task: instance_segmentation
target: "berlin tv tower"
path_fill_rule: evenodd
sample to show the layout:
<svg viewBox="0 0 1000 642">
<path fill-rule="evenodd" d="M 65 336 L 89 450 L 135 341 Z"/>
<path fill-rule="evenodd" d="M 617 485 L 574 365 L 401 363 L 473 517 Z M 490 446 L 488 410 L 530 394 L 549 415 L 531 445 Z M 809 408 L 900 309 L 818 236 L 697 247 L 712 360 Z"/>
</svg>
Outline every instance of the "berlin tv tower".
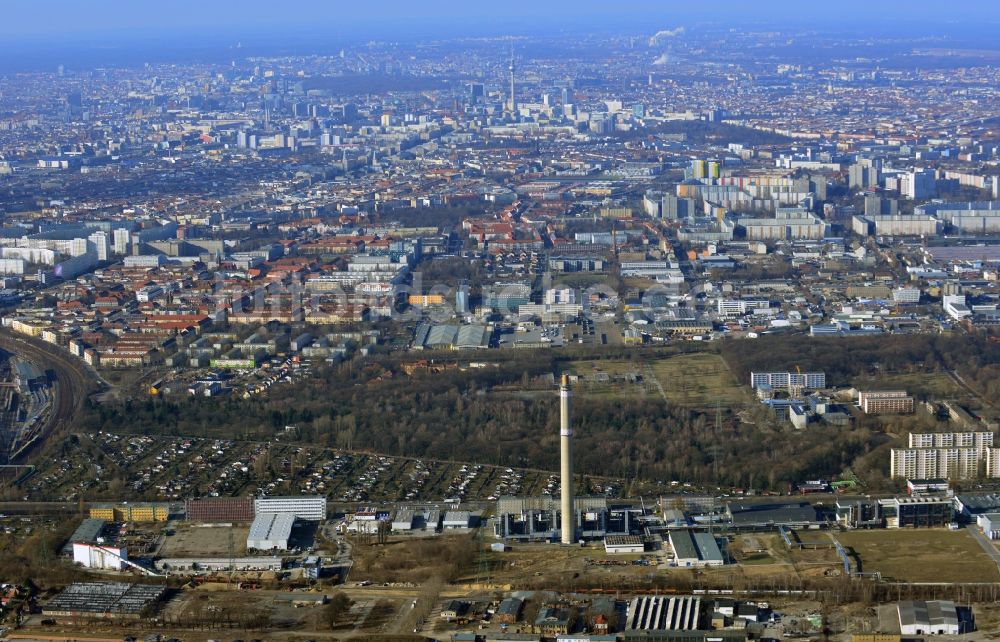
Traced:
<svg viewBox="0 0 1000 642">
<path fill-rule="evenodd" d="M 515 66 L 514 57 L 513 38 L 510 45 L 509 79 L 510 86 L 509 91 L 509 106 L 511 116 L 516 119 L 517 110 L 515 96 Z"/>
</svg>

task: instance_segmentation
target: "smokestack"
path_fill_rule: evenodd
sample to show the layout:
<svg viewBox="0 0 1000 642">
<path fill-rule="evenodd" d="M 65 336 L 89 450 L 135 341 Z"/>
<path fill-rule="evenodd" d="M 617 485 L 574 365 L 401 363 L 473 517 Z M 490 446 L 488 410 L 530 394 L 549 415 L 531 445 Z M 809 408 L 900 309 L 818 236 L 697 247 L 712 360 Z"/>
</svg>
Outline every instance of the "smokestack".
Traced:
<svg viewBox="0 0 1000 642">
<path fill-rule="evenodd" d="M 561 454 L 561 544 L 573 544 L 575 536 L 576 517 L 574 509 L 572 447 L 572 430 L 570 418 L 570 407 L 571 393 L 568 376 L 564 374 L 561 379 L 560 392 L 560 432 Z"/>
</svg>

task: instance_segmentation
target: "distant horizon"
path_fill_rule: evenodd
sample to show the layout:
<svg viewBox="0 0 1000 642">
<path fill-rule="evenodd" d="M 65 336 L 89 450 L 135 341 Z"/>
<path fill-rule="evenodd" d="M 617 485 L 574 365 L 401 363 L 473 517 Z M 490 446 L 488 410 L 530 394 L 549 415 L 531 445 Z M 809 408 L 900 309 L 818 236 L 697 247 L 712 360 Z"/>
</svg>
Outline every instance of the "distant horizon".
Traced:
<svg viewBox="0 0 1000 642">
<path fill-rule="evenodd" d="M 37 3 L 14 0 L 4 3 L 4 20 L 0 26 L 0 73 L 53 70 L 59 65 L 78 70 L 176 62 L 218 64 L 253 56 L 331 55 L 342 47 L 373 41 L 398 43 L 511 36 L 540 37 L 576 34 L 650 36 L 660 30 L 685 29 L 689 38 L 692 31 L 723 28 L 810 32 L 821 36 L 919 38 L 940 37 L 942 46 L 1000 50 L 995 38 L 1000 25 L 1000 2 L 971 2 L 972 9 L 957 13 L 928 0 L 873 2 L 842 0 L 833 12 L 823 7 L 803 7 L 790 0 L 774 0 L 758 3 L 717 0 L 709 6 L 694 7 L 687 3 L 632 0 L 614 5 L 590 0 L 541 4 L 511 0 L 499 6 L 468 5 L 445 0 L 416 3 L 391 0 L 381 3 L 379 13 L 317 0 L 303 0 L 276 13 L 273 3 L 253 0 L 199 3 L 192 0 L 175 0 L 152 10 L 149 5 L 123 0 L 95 0 L 84 3 L 67 0 L 53 0 L 45 5 L 44 21 L 39 20 Z"/>
<path fill-rule="evenodd" d="M 217 35 L 223 37 L 330 33 L 358 37 L 416 37 L 521 33 L 586 28 L 602 30 L 630 28 L 655 32 L 693 22 L 713 22 L 728 26 L 764 26 L 775 28 L 845 29 L 861 33 L 892 31 L 920 26 L 948 32 L 970 28 L 977 31 L 1000 23 L 1000 3 L 983 0 L 970 0 L 959 13 L 939 2 L 928 0 L 839 0 L 832 11 L 827 5 L 807 6 L 793 0 L 769 0 L 758 2 L 720 0 L 694 6 L 690 2 L 639 0 L 626 0 L 613 5 L 597 0 L 539 3 L 526 0 L 509 0 L 501 4 L 480 5 L 446 0 L 403 1 L 383 0 L 374 13 L 369 5 L 358 6 L 320 0 L 301 0 L 291 7 L 258 0 L 175 0 L 154 5 L 126 0 L 49 0 L 39 16 L 39 3 L 28 0 L 5 0 L 0 35 L 9 41 L 39 43 L 80 39 L 160 37 Z"/>
</svg>

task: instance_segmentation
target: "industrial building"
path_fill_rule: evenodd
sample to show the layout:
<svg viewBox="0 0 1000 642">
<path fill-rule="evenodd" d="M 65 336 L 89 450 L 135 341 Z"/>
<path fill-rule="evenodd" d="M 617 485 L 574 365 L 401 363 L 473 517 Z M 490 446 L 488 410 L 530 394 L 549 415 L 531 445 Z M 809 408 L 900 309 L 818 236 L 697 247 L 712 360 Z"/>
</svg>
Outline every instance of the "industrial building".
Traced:
<svg viewBox="0 0 1000 642">
<path fill-rule="evenodd" d="M 726 514 L 733 529 L 753 530 L 766 529 L 773 529 L 780 526 L 801 528 L 820 525 L 824 523 L 819 519 L 815 508 L 806 502 L 787 504 L 762 504 L 748 505 L 726 504 Z"/>
<path fill-rule="evenodd" d="M 702 619 L 701 606 L 701 598 L 694 596 L 678 596 L 674 597 L 656 596 L 641 596 L 632 599 L 628 606 L 625 626 L 625 630 L 653 630 L 692 631 L 698 629 Z"/>
<path fill-rule="evenodd" d="M 669 531 L 668 537 L 672 552 L 673 563 L 680 567 L 722 566 L 725 562 L 723 554 L 719 547 L 716 539 L 711 533 L 694 531 L 689 529 L 679 529 Z"/>
<path fill-rule="evenodd" d="M 497 516 L 495 522 L 495 536 L 501 539 L 520 541 L 533 541 L 558 540 L 561 535 L 561 511 L 559 498 L 544 497 L 501 497 L 497 503 Z M 631 535 L 637 526 L 633 515 L 638 509 L 630 507 L 609 507 L 605 497 L 575 497 L 574 502 L 578 539 L 600 540 L 609 535 Z"/>
<path fill-rule="evenodd" d="M 50 617 L 71 618 L 116 618 L 137 619 L 150 614 L 155 608 L 166 592 L 166 587 L 157 585 L 104 582 L 73 583 L 42 608 L 43 614 Z"/>
<path fill-rule="evenodd" d="M 947 497 L 896 497 L 877 500 L 887 528 L 934 528 L 947 527 L 954 519 L 955 511 L 952 498 Z"/>
<path fill-rule="evenodd" d="M 992 540 L 1000 539 L 1000 513 L 991 512 L 982 514 L 976 516 L 976 522 L 982 533 L 988 538 Z"/>
<path fill-rule="evenodd" d="M 414 349 L 471 349 L 488 348 L 492 334 L 488 327 L 484 325 L 462 325 L 442 324 L 434 325 L 427 323 L 419 323 L 415 330 L 413 346 Z"/>
<path fill-rule="evenodd" d="M 848 500 L 838 499 L 835 506 L 837 521 L 841 525 L 851 528 L 875 528 L 883 526 L 879 503 L 870 499 L 860 500 Z"/>
<path fill-rule="evenodd" d="M 613 554 L 640 554 L 644 552 L 644 544 L 641 536 L 634 535 L 612 535 L 605 538 L 604 543 L 605 553 L 610 555 Z"/>
<path fill-rule="evenodd" d="M 472 514 L 468 511 L 446 511 L 443 519 L 442 526 L 443 530 L 467 529 L 471 527 L 472 519 Z"/>
<path fill-rule="evenodd" d="M 914 412 L 914 399 L 904 391 L 870 391 L 866 392 L 859 392 L 859 407 L 865 414 L 908 414 Z"/>
<path fill-rule="evenodd" d="M 256 516 L 251 525 L 246 542 L 247 549 L 266 551 L 264 550 L 288 550 L 292 530 L 295 524 L 296 516 L 291 513 L 264 513 Z"/>
<path fill-rule="evenodd" d="M 120 547 L 76 542 L 72 545 L 74 562 L 86 568 L 121 571 L 129 568 L 127 549 Z"/>
<path fill-rule="evenodd" d="M 185 502 L 185 516 L 188 521 L 203 522 L 239 522 L 252 521 L 254 517 L 254 500 L 250 497 L 207 497 L 198 499 L 190 499 Z"/>
<path fill-rule="evenodd" d="M 898 603 L 897 608 L 901 635 L 956 635 L 964 633 L 956 606 L 952 601 L 939 600 L 935 601 L 902 601 Z"/>
<path fill-rule="evenodd" d="M 254 500 L 254 506 L 255 516 L 276 513 L 289 513 L 300 519 L 310 521 L 325 521 L 327 517 L 327 500 L 325 496 L 315 495 L 313 496 L 263 497 Z"/>
<path fill-rule="evenodd" d="M 97 544 L 104 539 L 102 538 L 107 521 L 102 519 L 87 518 L 81 521 L 81 522 L 68 539 L 61 552 L 66 555 L 73 555 L 73 543 Z"/>
<path fill-rule="evenodd" d="M 391 529 L 395 532 L 407 532 L 413 529 L 414 525 L 414 511 L 407 509 L 400 509 L 396 514 L 391 523 Z"/>
<path fill-rule="evenodd" d="M 954 496 L 954 501 L 956 512 L 966 518 L 972 518 L 982 514 L 993 513 L 1000 513 L 1000 494 L 994 493 L 972 495 L 966 494 L 959 494 Z"/>
</svg>

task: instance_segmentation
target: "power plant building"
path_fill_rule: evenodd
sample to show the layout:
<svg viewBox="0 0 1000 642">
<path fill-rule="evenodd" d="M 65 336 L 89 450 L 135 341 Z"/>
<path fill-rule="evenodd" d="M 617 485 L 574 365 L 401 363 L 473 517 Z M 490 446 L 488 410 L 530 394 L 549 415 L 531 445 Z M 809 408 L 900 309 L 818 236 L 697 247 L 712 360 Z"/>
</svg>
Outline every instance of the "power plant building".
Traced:
<svg viewBox="0 0 1000 642">
<path fill-rule="evenodd" d="M 949 497 L 896 497 L 878 500 L 880 511 L 884 519 L 887 528 L 944 528 L 953 521 L 955 514 L 953 498 Z"/>
<path fill-rule="evenodd" d="M 495 522 L 495 534 L 498 539 L 518 541 L 561 541 L 561 500 L 544 495 L 543 497 L 501 497 L 497 503 L 497 516 Z M 574 501 L 577 529 L 577 539 L 600 540 L 609 535 L 628 535 L 637 533 L 636 522 L 632 515 L 637 509 L 626 507 L 609 507 L 605 497 L 576 497 Z"/>
</svg>

